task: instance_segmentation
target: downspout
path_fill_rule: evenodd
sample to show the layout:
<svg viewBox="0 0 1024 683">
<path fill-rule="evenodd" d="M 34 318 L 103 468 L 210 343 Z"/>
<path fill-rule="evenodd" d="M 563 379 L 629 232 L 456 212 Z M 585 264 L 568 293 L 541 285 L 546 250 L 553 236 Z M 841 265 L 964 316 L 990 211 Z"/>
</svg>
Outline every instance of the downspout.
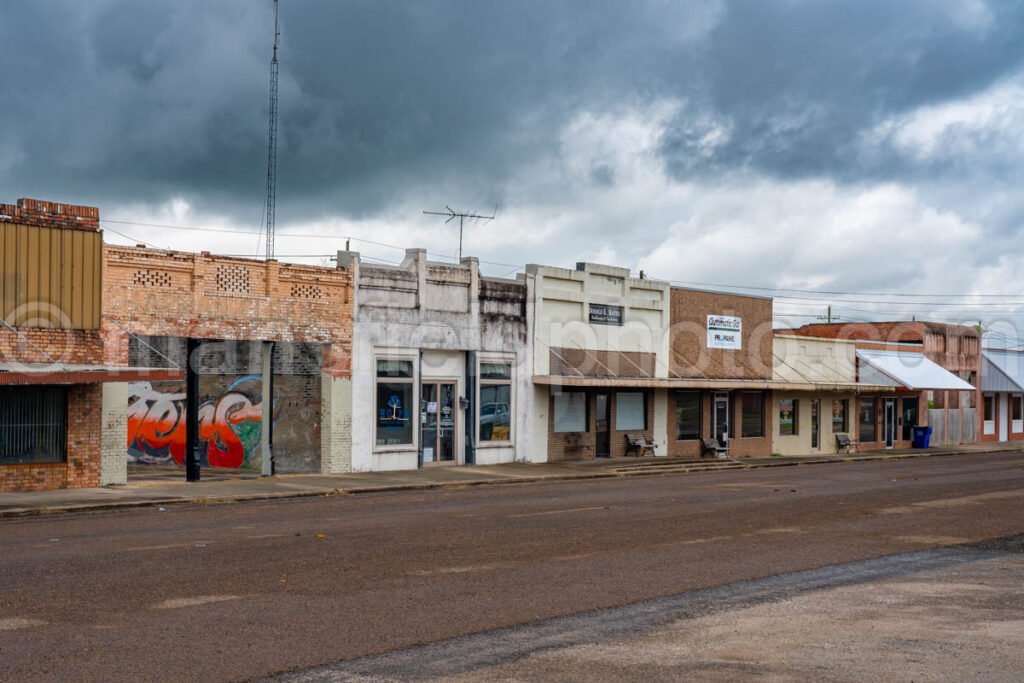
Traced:
<svg viewBox="0 0 1024 683">
<path fill-rule="evenodd" d="M 475 455 L 476 449 L 475 440 L 476 432 L 477 376 L 476 367 L 477 351 L 466 351 L 466 395 L 467 405 L 465 413 L 465 465 L 476 465 Z"/>
</svg>

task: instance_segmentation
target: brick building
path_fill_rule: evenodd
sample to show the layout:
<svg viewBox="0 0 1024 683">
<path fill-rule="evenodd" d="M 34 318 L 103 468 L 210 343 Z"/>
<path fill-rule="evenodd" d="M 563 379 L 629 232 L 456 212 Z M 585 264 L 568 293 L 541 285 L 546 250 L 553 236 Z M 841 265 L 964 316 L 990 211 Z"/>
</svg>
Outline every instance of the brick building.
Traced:
<svg viewBox="0 0 1024 683">
<path fill-rule="evenodd" d="M 20 491 L 97 486 L 117 478 L 119 436 L 126 428 L 127 383 L 135 381 L 161 381 L 180 377 L 180 371 L 129 367 L 124 363 L 111 363 L 107 358 L 100 322 L 103 308 L 102 261 L 103 244 L 98 208 L 19 198 L 16 205 L 0 204 L 0 367 L 0 491 Z"/>
<path fill-rule="evenodd" d="M 812 324 L 792 330 L 779 330 L 780 334 L 855 341 L 857 348 L 858 381 L 895 386 L 899 395 L 895 397 L 865 396 L 857 407 L 857 425 L 869 439 L 862 438 L 862 448 L 910 446 L 912 426 L 931 426 L 933 430 L 932 442 L 939 445 L 977 442 L 980 428 L 979 406 L 980 402 L 981 334 L 972 327 L 923 321 L 897 321 L 891 322 Z"/>
<path fill-rule="evenodd" d="M 104 251 L 104 297 L 103 331 L 107 361 L 185 368 L 187 338 L 202 340 L 194 363 L 199 373 L 199 433 L 202 466 L 264 470 L 263 443 L 266 416 L 272 415 L 274 468 L 278 472 L 345 472 L 351 469 L 351 365 L 353 278 L 350 270 L 193 253 L 108 245 Z M 124 443 L 129 461 L 138 465 L 182 464 L 185 445 L 185 382 L 132 382 L 123 408 L 129 420 Z M 271 382 L 263 382 L 264 353 L 272 359 Z"/>
</svg>

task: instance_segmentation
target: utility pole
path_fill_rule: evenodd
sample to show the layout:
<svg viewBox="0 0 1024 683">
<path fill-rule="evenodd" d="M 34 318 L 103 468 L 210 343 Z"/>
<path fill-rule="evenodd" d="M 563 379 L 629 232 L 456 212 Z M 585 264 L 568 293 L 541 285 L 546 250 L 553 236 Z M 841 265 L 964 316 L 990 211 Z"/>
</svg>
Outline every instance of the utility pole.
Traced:
<svg viewBox="0 0 1024 683">
<path fill-rule="evenodd" d="M 446 224 L 457 218 L 459 219 L 459 257 L 460 263 L 462 258 L 463 236 L 463 225 L 465 219 L 490 221 L 495 218 L 497 207 L 492 215 L 488 216 L 466 212 L 458 212 L 445 205 L 446 212 L 423 211 L 423 214 L 430 215 L 447 216 Z"/>
<path fill-rule="evenodd" d="M 274 0 L 275 22 L 273 52 L 270 68 L 270 92 L 269 115 L 268 151 L 266 194 L 265 202 L 266 210 L 266 260 L 274 259 L 275 246 L 274 244 L 276 213 L 277 136 L 278 118 L 278 51 L 280 34 L 279 13 L 279 0 Z"/>
</svg>

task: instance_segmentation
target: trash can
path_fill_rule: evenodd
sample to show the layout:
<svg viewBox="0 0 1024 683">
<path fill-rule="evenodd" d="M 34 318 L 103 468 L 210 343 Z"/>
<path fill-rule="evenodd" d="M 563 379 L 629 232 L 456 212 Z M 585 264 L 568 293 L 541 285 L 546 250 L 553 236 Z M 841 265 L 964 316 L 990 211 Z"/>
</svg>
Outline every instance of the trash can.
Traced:
<svg viewBox="0 0 1024 683">
<path fill-rule="evenodd" d="M 913 429 L 912 448 L 925 449 L 929 448 L 932 431 L 932 426 L 922 427 L 915 426 Z"/>
</svg>

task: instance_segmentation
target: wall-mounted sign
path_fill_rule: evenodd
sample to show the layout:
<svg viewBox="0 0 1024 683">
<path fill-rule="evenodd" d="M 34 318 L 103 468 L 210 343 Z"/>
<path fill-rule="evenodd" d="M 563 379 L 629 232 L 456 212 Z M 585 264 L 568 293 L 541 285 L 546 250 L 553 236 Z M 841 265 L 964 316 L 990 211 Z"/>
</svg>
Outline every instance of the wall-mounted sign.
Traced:
<svg viewBox="0 0 1024 683">
<path fill-rule="evenodd" d="M 714 315 L 707 315 L 707 348 L 741 350 L 742 319 L 738 317 Z"/>
<path fill-rule="evenodd" d="M 624 307 L 618 306 L 591 303 L 589 306 L 589 323 L 595 324 L 623 326 L 623 315 Z"/>
</svg>

